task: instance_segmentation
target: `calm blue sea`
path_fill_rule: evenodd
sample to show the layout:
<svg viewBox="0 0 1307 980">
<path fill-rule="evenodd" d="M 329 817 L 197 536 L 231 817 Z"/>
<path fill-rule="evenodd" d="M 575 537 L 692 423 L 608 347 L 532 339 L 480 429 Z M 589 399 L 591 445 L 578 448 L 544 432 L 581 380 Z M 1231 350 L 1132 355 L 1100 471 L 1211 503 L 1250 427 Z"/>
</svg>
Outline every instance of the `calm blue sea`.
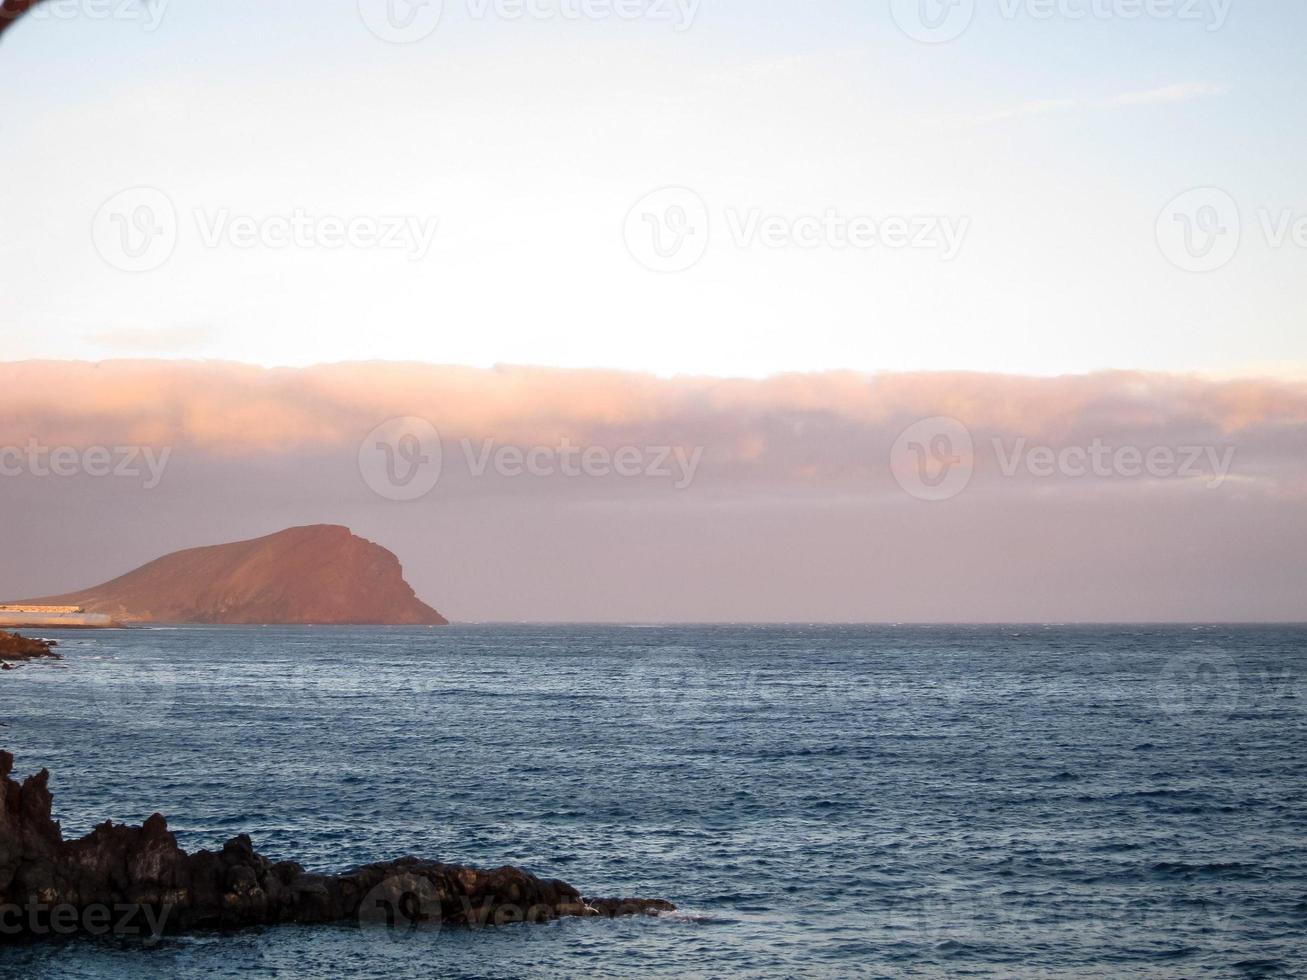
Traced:
<svg viewBox="0 0 1307 980">
<path fill-rule="evenodd" d="M 31 977 L 343 977 L 1248 976 L 1307 976 L 1307 628 L 1155 627 L 484 627 L 438 629 L 200 628 L 61 634 L 65 661 L 0 674 L 0 744 L 17 754 L 20 774 L 48 766 L 65 835 L 80 835 L 105 818 L 136 823 L 161 810 L 187 848 L 211 847 L 244 830 L 264 853 L 326 871 L 409 854 L 489 866 L 511 863 L 568 880 L 589 894 L 667 897 L 684 913 L 661 919 L 568 922 L 476 932 L 374 933 L 347 926 L 168 939 L 153 949 L 91 942 L 0 952 L 0 972 Z"/>
</svg>

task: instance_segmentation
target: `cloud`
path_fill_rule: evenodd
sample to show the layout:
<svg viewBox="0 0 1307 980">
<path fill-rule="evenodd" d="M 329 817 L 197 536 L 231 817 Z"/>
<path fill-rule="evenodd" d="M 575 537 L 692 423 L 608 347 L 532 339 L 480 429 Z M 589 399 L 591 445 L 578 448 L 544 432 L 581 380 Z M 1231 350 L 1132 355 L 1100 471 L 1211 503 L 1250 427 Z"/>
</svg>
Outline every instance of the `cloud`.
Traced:
<svg viewBox="0 0 1307 980">
<path fill-rule="evenodd" d="M 965 373 L 863 375 L 850 372 L 781 375 L 762 380 L 689 377 L 666 379 L 634 373 L 506 367 L 487 370 L 400 363 L 343 363 L 300 369 L 271 369 L 220 362 L 105 361 L 0 363 L 0 445 L 22 445 L 32 438 L 51 446 L 142 444 L 230 459 L 354 453 L 364 435 L 392 417 L 415 416 L 431 421 L 447 441 L 490 439 L 512 445 L 675 445 L 704 448 L 704 471 L 741 490 L 788 480 L 816 487 L 884 481 L 887 449 L 907 426 L 921 419 L 949 416 L 965 424 L 982 447 L 1028 443 L 1058 447 L 1090 445 L 1094 440 L 1141 446 L 1209 445 L 1238 447 L 1241 473 L 1266 487 L 1300 486 L 1307 468 L 1307 383 L 1291 380 L 1210 379 L 1195 376 L 1125 372 L 1046 378 Z"/>
<path fill-rule="evenodd" d="M 121 327 L 87 334 L 83 339 L 90 344 L 118 354 L 193 354 L 207 348 L 216 337 L 216 331 L 208 327 L 193 326 L 164 329 Z"/>
<path fill-rule="evenodd" d="M 1106 98 L 1047 98 L 1027 101 L 1018 105 L 979 116 L 972 120 L 973 125 L 987 125 L 1025 117 L 1040 116 L 1062 111 L 1094 109 L 1105 109 L 1178 103 L 1200 98 L 1227 94 L 1230 90 L 1228 85 L 1194 82 L 1174 84 L 1152 89 L 1126 92 Z"/>
<path fill-rule="evenodd" d="M 1148 90 L 1125 93 L 1094 104 L 1101 107 L 1177 103 L 1208 96 L 1217 96 L 1227 94 L 1230 90 L 1230 86 L 1205 83 L 1181 83 Z"/>
<path fill-rule="evenodd" d="M 505 367 L 489 370 L 396 363 L 342 363 L 302 369 L 266 369 L 230 363 L 111 361 L 0 363 L 0 463 L 7 445 L 171 447 L 167 472 L 152 491 L 133 478 L 0 476 L 5 561 L 0 562 L 0 595 L 57 594 L 103 581 L 178 548 L 256 537 L 298 523 L 342 523 L 398 553 L 419 595 L 459 619 L 530 621 L 1160 621 L 1301 619 L 1307 548 L 1307 380 L 1215 379 L 1128 371 L 1052 378 L 976 374 L 792 374 L 757 380 Z M 463 439 L 519 445 L 702 448 L 693 483 L 678 490 L 674 479 L 472 477 L 464 464 Z M 1028 468 L 1006 475 L 1000 466 L 1019 446 L 1082 450 L 1097 439 L 1112 447 L 1210 447 L 1230 475 L 1213 488 L 1210 464 L 1195 478 L 1041 479 Z M 439 485 L 421 501 L 395 502 L 370 490 L 358 465 L 360 444 L 380 422 L 408 414 L 427 418 L 439 429 L 445 451 Z M 903 491 L 891 448 L 910 425 L 939 415 L 957 419 L 971 432 L 974 477 L 957 497 L 932 504 Z"/>
</svg>

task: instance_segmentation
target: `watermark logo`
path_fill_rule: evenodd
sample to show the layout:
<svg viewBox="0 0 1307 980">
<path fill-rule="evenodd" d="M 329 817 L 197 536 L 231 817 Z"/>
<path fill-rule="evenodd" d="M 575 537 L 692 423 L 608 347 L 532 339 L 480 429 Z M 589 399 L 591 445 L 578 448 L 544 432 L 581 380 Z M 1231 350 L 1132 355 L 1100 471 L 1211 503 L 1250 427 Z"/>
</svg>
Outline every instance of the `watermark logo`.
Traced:
<svg viewBox="0 0 1307 980">
<path fill-rule="evenodd" d="M 173 256 L 178 240 L 179 223 L 176 208 L 166 193 L 154 187 L 134 187 L 116 194 L 102 205 L 95 216 L 92 228 L 94 246 L 105 262 L 122 272 L 139 273 L 153 271 L 161 267 Z"/>
<path fill-rule="evenodd" d="M 697 192 L 685 187 L 668 187 L 650 193 L 631 209 L 625 220 L 624 237 L 629 252 L 640 264 L 655 272 L 664 273 L 683 272 L 698 264 L 706 253 L 710 239 L 710 218 L 707 204 Z"/>
<path fill-rule="evenodd" d="M 902 489 L 919 500 L 935 502 L 951 499 L 962 493 L 970 483 L 974 469 L 974 442 L 969 429 L 957 419 L 946 417 L 933 417 L 916 422 L 901 433 L 893 445 L 890 456 L 890 470 Z"/>
<path fill-rule="evenodd" d="M 1257 222 L 1244 222 L 1242 208 L 1233 196 L 1218 187 L 1194 188 L 1177 196 L 1162 211 L 1157 220 L 1157 239 L 1161 252 L 1176 267 L 1188 272 L 1209 273 L 1223 268 L 1235 260 L 1245 240 L 1259 233 L 1267 248 L 1276 251 L 1291 247 L 1307 251 L 1307 215 L 1290 208 L 1260 207 L 1256 209 Z"/>
<path fill-rule="evenodd" d="M 365 437 L 358 451 L 358 467 L 366 485 L 381 497 L 394 501 L 411 502 L 426 496 L 433 490 L 440 479 L 443 461 L 443 449 L 438 431 L 430 421 L 418 417 L 399 417 L 381 424 Z"/>
<path fill-rule="evenodd" d="M 424 876 L 411 874 L 399 874 L 388 877 L 375 887 L 363 898 L 358 911 L 359 928 L 369 940 L 381 944 L 401 943 L 419 933 L 432 933 L 439 930 L 443 921 L 442 906 L 438 889 Z"/>
<path fill-rule="evenodd" d="M 368 30 L 380 40 L 394 44 L 410 44 L 424 40 L 436 31 L 443 17 L 444 0 L 358 0 L 359 13 Z"/>
<path fill-rule="evenodd" d="M 1229 264 L 1236 257 L 1242 238 L 1242 226 L 1239 205 L 1227 191 L 1212 187 L 1203 187 L 1189 190 L 1172 199 L 1163 209 L 1156 222 L 1156 237 L 1161 252 L 1173 265 L 1187 272 L 1203 273 L 1215 271 Z"/>
<path fill-rule="evenodd" d="M 1169 660 L 1162 669 L 1158 689 L 1159 702 L 1164 712 L 1174 719 L 1200 718 L 1208 720 L 1222 720 L 1228 718 L 1238 706 L 1240 694 L 1240 676 L 1236 662 L 1221 649 L 1193 651 Z"/>
<path fill-rule="evenodd" d="M 957 39 L 970 27 L 975 15 L 976 0 L 890 0 L 891 14 L 899 29 L 911 39 L 928 44 L 941 44 Z"/>
</svg>

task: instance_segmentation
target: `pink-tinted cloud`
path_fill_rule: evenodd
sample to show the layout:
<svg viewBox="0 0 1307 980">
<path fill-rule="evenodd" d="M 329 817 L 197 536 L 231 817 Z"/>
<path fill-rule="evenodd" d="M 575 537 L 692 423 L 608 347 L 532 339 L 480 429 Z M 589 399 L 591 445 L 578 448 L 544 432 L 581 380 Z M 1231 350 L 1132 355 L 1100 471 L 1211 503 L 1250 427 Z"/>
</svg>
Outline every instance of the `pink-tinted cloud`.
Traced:
<svg viewBox="0 0 1307 980">
<path fill-rule="evenodd" d="M 883 472 L 883 454 L 903 428 L 920 419 L 942 416 L 960 420 L 977 437 L 976 463 L 983 472 L 996 440 L 1064 447 L 1103 441 L 1147 447 L 1189 445 L 1235 446 L 1248 476 L 1290 487 L 1302 479 L 1307 432 L 1307 384 L 1280 380 L 1229 380 L 1124 372 L 1051 379 L 961 373 L 862 375 L 847 373 L 778 376 L 763 380 L 656 377 L 615 372 L 506 367 L 489 370 L 392 363 L 339 364 L 303 369 L 267 369 L 227 363 L 112 361 L 100 363 L 31 362 L 0 364 L 0 444 L 19 445 L 34 437 L 49 445 L 147 444 L 232 458 L 355 450 L 363 436 L 388 418 L 412 415 L 430 420 L 446 440 L 490 440 L 521 445 L 569 441 L 583 445 L 670 444 L 703 448 L 706 465 L 740 478 L 849 478 Z"/>
<path fill-rule="evenodd" d="M 657 621 L 989 621 L 1307 619 L 1307 383 L 1279 380 L 1223 380 L 1123 372 L 1053 379 L 969 374 L 787 375 L 762 380 L 683 378 L 525 368 L 475 369 L 379 363 L 268 370 L 224 362 L 0 363 L 0 447 L 146 447 L 168 465 L 154 485 L 148 467 L 137 479 L 0 475 L 0 597 L 60 593 L 90 586 L 181 547 L 249 538 L 300 523 L 341 523 L 397 552 L 420 596 L 457 619 Z M 692 473 L 621 480 L 610 473 L 573 479 L 475 467 L 481 447 L 557 447 L 563 444 L 604 450 L 678 448 L 696 462 Z M 360 446 L 378 424 L 401 415 L 426 418 L 441 432 L 444 472 L 429 494 L 408 502 L 377 493 L 359 467 Z M 947 430 L 911 428 L 939 416 L 963 428 L 965 442 L 940 440 Z M 932 479 L 967 473 L 965 486 Z"/>
</svg>

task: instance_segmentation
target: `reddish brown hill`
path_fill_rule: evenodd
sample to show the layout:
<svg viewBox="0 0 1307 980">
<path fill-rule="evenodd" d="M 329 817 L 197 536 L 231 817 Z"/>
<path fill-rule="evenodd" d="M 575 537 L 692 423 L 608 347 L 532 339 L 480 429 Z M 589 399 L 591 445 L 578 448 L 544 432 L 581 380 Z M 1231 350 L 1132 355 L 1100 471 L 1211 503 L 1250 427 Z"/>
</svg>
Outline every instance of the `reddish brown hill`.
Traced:
<svg viewBox="0 0 1307 980">
<path fill-rule="evenodd" d="M 420 601 L 403 577 L 401 564 L 393 553 L 338 526 L 320 525 L 288 529 L 259 539 L 187 550 L 165 556 L 121 577 L 89 590 L 27 602 L 54 605 L 80 605 L 91 613 L 106 613 L 120 621 L 219 624 L 287 624 L 444 625 L 448 623 L 437 611 Z"/>
</svg>

